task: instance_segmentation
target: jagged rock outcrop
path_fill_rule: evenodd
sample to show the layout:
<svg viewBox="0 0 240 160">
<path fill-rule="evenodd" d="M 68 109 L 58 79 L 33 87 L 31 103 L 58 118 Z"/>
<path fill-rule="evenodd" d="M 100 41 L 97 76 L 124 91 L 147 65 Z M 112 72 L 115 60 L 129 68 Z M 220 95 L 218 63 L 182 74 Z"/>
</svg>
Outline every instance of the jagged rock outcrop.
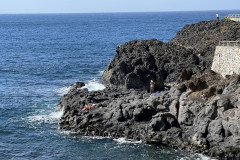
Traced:
<svg viewBox="0 0 240 160">
<path fill-rule="evenodd" d="M 216 45 L 218 45 L 219 41 L 239 41 L 240 39 L 240 24 L 239 22 L 224 20 L 220 21 L 214 20 L 212 21 L 202 21 L 198 23 L 184 26 L 181 31 L 178 31 L 176 35 L 170 42 L 171 43 L 177 44 L 187 48 L 192 48 L 198 50 L 199 53 L 198 56 L 202 64 L 203 69 L 209 71 L 212 64 L 214 54 Z"/>
<path fill-rule="evenodd" d="M 149 83 L 151 79 L 155 80 L 157 84 L 156 90 L 161 90 L 164 83 L 178 82 L 182 80 L 187 80 L 194 74 L 200 74 L 205 71 L 209 71 L 212 63 L 215 47 L 220 40 L 227 40 L 229 41 L 240 40 L 240 23 L 232 21 L 203 21 L 198 23 L 190 25 L 186 25 L 170 42 L 164 43 L 155 39 L 139 41 L 131 41 L 118 46 L 116 49 L 116 53 L 114 57 L 110 62 L 104 71 L 101 81 L 107 86 L 111 88 L 118 88 L 127 89 L 132 88 L 141 89 L 145 89 L 149 87 Z M 180 73 L 182 76 L 179 77 Z"/>
<path fill-rule="evenodd" d="M 74 87 L 67 94 L 62 97 L 59 103 L 59 108 L 64 108 L 64 113 L 59 123 L 60 129 L 72 131 L 80 135 L 120 137 L 124 137 L 130 139 L 141 140 L 146 143 L 163 144 L 183 148 L 188 148 L 220 159 L 226 157 L 235 157 L 240 156 L 240 106 L 239 102 L 240 98 L 240 76 L 234 75 L 224 79 L 219 75 L 213 72 L 209 72 L 201 76 L 194 76 L 189 80 L 182 83 L 175 87 L 171 87 L 169 91 L 163 91 L 157 94 L 150 94 L 145 91 L 139 90 L 115 90 L 107 89 L 100 91 L 93 91 L 89 92 L 88 90 Z M 92 109 L 81 110 L 85 104 L 94 104 Z"/>
<path fill-rule="evenodd" d="M 225 80 L 221 75 L 209 70 L 213 56 L 214 48 L 219 41 L 218 37 L 222 35 L 222 39 L 231 40 L 239 40 L 240 27 L 238 22 L 224 21 L 208 21 L 186 26 L 168 43 L 164 43 L 155 39 L 143 41 L 131 41 L 117 47 L 115 56 L 110 62 L 103 74 L 101 81 L 108 86 L 106 89 L 99 91 L 90 91 L 81 88 L 85 84 L 79 83 L 72 85 L 68 93 L 63 96 L 59 102 L 58 107 L 65 111 L 59 122 L 59 129 L 71 131 L 79 135 L 118 137 L 125 137 L 129 139 L 141 140 L 146 143 L 163 144 L 175 147 L 191 149 L 219 159 L 240 159 L 240 75 L 226 76 Z M 173 86 L 158 93 L 150 94 L 148 91 L 149 83 L 152 78 L 156 83 L 156 90 L 160 91 L 163 87 L 164 83 L 175 82 Z M 83 109 L 84 106 L 91 104 L 92 109 Z"/>
<path fill-rule="evenodd" d="M 198 57 L 195 49 L 190 49 L 177 45 L 169 43 L 164 43 L 155 39 L 150 40 L 136 41 L 131 41 L 117 47 L 115 56 L 110 62 L 103 73 L 101 80 L 105 85 L 111 88 L 115 88 L 128 89 L 132 88 L 139 89 L 149 89 L 149 83 L 152 78 L 155 81 L 157 85 L 155 90 L 158 91 L 162 90 L 164 81 L 167 82 L 174 82 L 179 74 L 184 70 L 189 72 L 189 68 L 192 68 L 191 73 L 190 72 L 187 74 L 192 74 L 201 71 Z"/>
<path fill-rule="evenodd" d="M 181 29 L 183 30 L 178 31 L 176 35 L 170 42 L 173 43 L 178 44 L 187 48 L 193 48 L 197 49 L 202 52 L 203 56 L 213 56 L 216 44 L 217 45 L 218 45 L 219 41 L 236 41 L 240 40 L 240 24 L 239 22 L 223 20 L 221 21 L 214 20 L 212 21 L 202 21 L 195 24 L 187 25 L 186 25 Z"/>
</svg>

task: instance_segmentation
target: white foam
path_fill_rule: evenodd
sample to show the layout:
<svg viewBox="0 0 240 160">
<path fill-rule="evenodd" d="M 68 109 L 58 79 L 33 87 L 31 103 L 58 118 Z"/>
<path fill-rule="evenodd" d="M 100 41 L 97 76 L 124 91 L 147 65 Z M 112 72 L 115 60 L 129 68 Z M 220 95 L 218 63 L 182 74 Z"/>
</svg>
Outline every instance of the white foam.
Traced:
<svg viewBox="0 0 240 160">
<path fill-rule="evenodd" d="M 76 132 L 69 131 L 61 130 L 56 131 L 60 134 L 67 135 L 77 134 L 76 133 Z"/>
<path fill-rule="evenodd" d="M 96 136 L 82 136 L 82 138 L 89 139 L 95 139 L 99 140 L 106 139 L 110 139 L 110 137 Z"/>
<path fill-rule="evenodd" d="M 202 154 L 198 154 L 198 156 L 199 156 L 201 160 L 216 160 L 218 159 L 213 159 Z"/>
<path fill-rule="evenodd" d="M 63 112 L 63 108 L 62 110 L 55 112 L 50 113 L 49 116 L 52 120 L 53 119 L 59 120 L 62 116 L 64 111 Z"/>
<path fill-rule="evenodd" d="M 102 75 L 104 71 L 105 70 L 97 72 L 100 74 L 101 77 Z"/>
<path fill-rule="evenodd" d="M 124 138 L 118 138 L 116 139 L 112 139 L 118 143 L 122 144 L 124 143 L 128 143 L 139 144 L 143 142 L 141 141 L 136 141 Z"/>
<path fill-rule="evenodd" d="M 60 88 L 56 91 L 58 94 L 58 95 L 62 96 L 67 93 L 68 93 L 69 89 L 70 91 L 70 86 L 65 87 Z"/>
<path fill-rule="evenodd" d="M 190 154 L 192 155 L 185 157 L 179 159 L 182 160 L 189 160 L 193 159 L 202 160 L 216 160 L 218 159 L 213 159 L 202 154 L 196 153 L 198 154 Z"/>
<path fill-rule="evenodd" d="M 90 91 L 102 90 L 106 88 L 103 84 L 100 84 L 98 80 L 95 79 L 88 81 L 85 85 L 84 87 L 81 88 L 86 88 Z"/>
<path fill-rule="evenodd" d="M 58 121 L 56 120 L 59 120 L 63 114 L 63 110 L 59 110 L 61 111 L 52 112 L 48 114 L 40 114 L 39 116 L 39 114 L 27 117 L 28 121 L 28 122 L 33 123 L 54 123 Z"/>
</svg>

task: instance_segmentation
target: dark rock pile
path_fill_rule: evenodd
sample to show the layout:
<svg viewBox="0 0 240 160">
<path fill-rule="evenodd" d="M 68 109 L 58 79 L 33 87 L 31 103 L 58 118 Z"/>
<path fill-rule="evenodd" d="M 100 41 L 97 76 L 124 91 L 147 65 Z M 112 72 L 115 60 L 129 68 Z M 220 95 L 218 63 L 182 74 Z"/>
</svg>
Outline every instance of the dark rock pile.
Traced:
<svg viewBox="0 0 240 160">
<path fill-rule="evenodd" d="M 64 113 L 59 122 L 60 129 L 72 131 L 79 135 L 119 137 L 124 137 L 128 139 L 140 140 L 146 143 L 163 144 L 175 147 L 191 149 L 219 159 L 235 159 L 240 158 L 240 79 L 239 75 L 227 76 L 225 80 L 219 75 L 209 70 L 213 56 L 213 49 L 220 39 L 217 39 L 220 35 L 228 40 L 237 40 L 240 36 L 240 23 L 225 21 L 209 21 L 185 26 L 182 31 L 178 32 L 176 37 L 168 43 L 164 43 L 155 39 L 143 41 L 131 41 L 117 47 L 115 56 L 110 62 L 103 74 L 101 81 L 108 87 L 100 91 L 90 91 L 81 88 L 84 84 L 79 82 L 71 86 L 70 91 L 61 98 L 58 105 L 59 109 L 63 109 Z M 156 91 L 160 91 L 153 94 L 148 93 L 149 89 L 149 83 L 152 78 L 156 83 Z M 83 106 L 91 104 L 92 109 L 83 109 Z M 163 89 L 166 83 L 172 83 L 171 87 Z"/>
<path fill-rule="evenodd" d="M 177 32 L 176 36 L 169 42 L 177 44 L 189 48 L 194 48 L 202 52 L 204 58 L 209 56 L 212 57 L 215 49 L 215 46 L 218 45 L 219 41 L 239 41 L 240 39 L 240 24 L 239 22 L 231 21 L 219 21 L 213 20 L 215 21 L 202 21 L 198 23 L 189 25 L 185 25 L 182 30 Z"/>
<path fill-rule="evenodd" d="M 156 90 L 161 91 L 165 83 L 172 82 L 176 81 L 177 76 L 184 70 L 191 75 L 194 73 L 201 72 L 201 66 L 197 51 L 194 49 L 189 49 L 176 44 L 168 43 L 164 43 L 155 39 L 151 40 L 135 41 L 131 41 L 117 47 L 115 56 L 110 62 L 106 68 L 103 74 L 101 79 L 102 83 L 111 88 L 115 88 L 128 89 L 132 88 L 149 90 L 149 83 L 152 78 L 156 83 Z M 191 68 L 191 71 L 188 69 Z"/>
<path fill-rule="evenodd" d="M 240 156 L 240 95 L 239 97 L 240 89 L 239 85 L 240 81 L 240 76 L 232 76 L 227 79 L 222 78 L 214 72 L 210 72 L 199 77 L 195 76 L 190 80 L 171 88 L 167 91 L 163 91 L 159 93 L 150 94 L 145 91 L 137 90 L 130 90 L 126 91 L 106 89 L 101 91 L 90 91 L 74 87 L 67 94 L 62 97 L 59 103 L 59 109 L 64 108 L 64 113 L 59 123 L 60 129 L 72 131 L 80 135 L 122 137 L 129 139 L 141 140 L 146 143 L 163 144 L 183 148 L 188 148 L 217 158 L 226 157 L 235 157 Z M 85 104 L 93 104 L 93 108 L 89 110 L 82 110 Z"/>
<path fill-rule="evenodd" d="M 170 42 L 164 43 L 155 39 L 149 40 L 137 41 L 137 40 L 128 42 L 118 46 L 116 49 L 116 53 L 114 57 L 110 62 L 106 68 L 101 79 L 102 83 L 111 88 L 118 88 L 127 89 L 131 88 L 142 89 L 148 89 L 150 78 L 157 82 L 157 86 L 156 90 L 161 90 L 164 83 L 169 83 L 189 79 L 194 74 L 199 74 L 210 70 L 216 45 L 222 40 L 233 41 L 240 40 L 240 23 L 232 21 L 203 21 L 196 24 L 187 25 L 180 31 L 177 34 Z M 186 75 L 179 79 L 178 80 L 179 74 Z"/>
</svg>

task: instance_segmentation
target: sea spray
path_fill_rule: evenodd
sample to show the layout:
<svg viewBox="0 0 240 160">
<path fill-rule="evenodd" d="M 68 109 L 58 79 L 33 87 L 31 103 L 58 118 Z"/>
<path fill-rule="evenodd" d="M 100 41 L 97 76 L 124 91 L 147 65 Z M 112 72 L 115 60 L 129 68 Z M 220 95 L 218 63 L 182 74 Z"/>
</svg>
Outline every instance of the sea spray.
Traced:
<svg viewBox="0 0 240 160">
<path fill-rule="evenodd" d="M 98 80 L 94 79 L 89 81 L 85 84 L 85 86 L 81 88 L 86 88 L 90 91 L 102 90 L 106 88 L 105 87 L 102 83 L 101 85 Z"/>
<path fill-rule="evenodd" d="M 143 143 L 141 142 L 143 141 L 135 141 L 130 139 L 123 138 L 119 138 L 115 139 L 112 139 L 118 143 L 122 144 L 125 143 L 139 144 Z"/>
<path fill-rule="evenodd" d="M 56 91 L 58 95 L 62 96 L 67 93 L 70 89 L 70 86 L 65 86 L 67 87 L 62 87 L 60 88 Z"/>
<path fill-rule="evenodd" d="M 44 112 L 47 112 L 42 114 L 36 113 L 34 115 L 30 116 L 26 119 L 28 119 L 28 122 L 33 123 L 39 123 L 37 124 L 44 123 L 55 123 L 60 119 L 63 114 L 63 108 L 62 110 L 54 111 L 50 112 L 50 113 L 46 111 Z"/>
</svg>

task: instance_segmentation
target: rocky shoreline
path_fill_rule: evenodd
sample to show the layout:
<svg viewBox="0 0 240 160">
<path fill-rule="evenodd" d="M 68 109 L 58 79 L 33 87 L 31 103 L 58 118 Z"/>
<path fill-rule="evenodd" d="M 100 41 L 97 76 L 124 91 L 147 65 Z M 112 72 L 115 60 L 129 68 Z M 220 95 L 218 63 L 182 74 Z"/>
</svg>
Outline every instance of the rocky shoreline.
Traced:
<svg viewBox="0 0 240 160">
<path fill-rule="evenodd" d="M 191 35 L 209 32 L 206 37 L 217 37 L 221 26 L 226 25 L 232 29 L 225 32 L 240 31 L 240 23 L 224 21 L 209 21 L 185 26 L 182 31 L 178 32 L 176 37 L 167 44 L 157 40 L 139 41 L 131 41 L 117 47 L 115 56 L 110 62 L 103 74 L 101 81 L 108 87 L 100 91 L 90 91 L 81 88 L 85 85 L 81 81 L 72 85 L 68 93 L 61 97 L 58 105 L 59 109 L 63 109 L 64 113 L 59 122 L 59 128 L 63 130 L 68 130 L 80 135 L 118 137 L 124 137 L 128 139 L 140 140 L 145 143 L 154 144 L 162 144 L 174 147 L 190 149 L 218 159 L 240 159 L 240 153 L 240 75 L 234 75 L 224 78 L 210 70 L 210 62 L 213 55 L 210 48 L 214 46 L 218 39 L 213 38 L 208 41 L 211 45 L 207 44 L 193 46 L 186 37 L 186 29 L 190 31 L 187 35 L 192 39 Z M 152 94 L 148 93 L 150 78 L 157 82 L 156 89 L 157 92 Z M 83 106 L 92 104 L 92 108 L 83 110 Z M 240 35 L 238 34 L 233 37 L 237 40 Z M 229 32 L 227 39 L 232 37 Z"/>
<path fill-rule="evenodd" d="M 171 88 L 167 91 L 163 91 L 159 93 L 150 94 L 142 90 L 130 90 L 126 91 L 107 89 L 100 91 L 89 91 L 86 89 L 82 89 L 76 84 L 72 86 L 68 94 L 64 95 L 59 102 L 59 109 L 64 109 L 64 113 L 59 123 L 60 129 L 72 131 L 80 135 L 118 137 L 124 137 L 128 139 L 140 140 L 146 143 L 155 144 L 165 144 L 173 147 L 188 148 L 216 158 L 227 157 L 240 157 L 240 130 L 239 126 L 240 122 L 240 95 L 239 97 L 240 90 L 239 86 L 240 80 L 240 76 L 233 76 L 228 79 L 224 79 L 215 73 L 211 72 L 195 78 Z M 90 103 L 95 104 L 93 108 L 89 110 L 82 110 L 83 106 Z"/>
</svg>

